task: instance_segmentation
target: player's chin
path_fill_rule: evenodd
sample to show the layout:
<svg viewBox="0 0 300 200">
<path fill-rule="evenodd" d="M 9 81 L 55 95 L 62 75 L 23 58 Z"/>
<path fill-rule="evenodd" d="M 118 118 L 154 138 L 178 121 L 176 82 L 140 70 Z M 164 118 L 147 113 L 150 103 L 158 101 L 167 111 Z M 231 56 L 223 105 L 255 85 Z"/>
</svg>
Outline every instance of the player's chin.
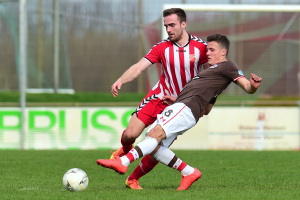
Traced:
<svg viewBox="0 0 300 200">
<path fill-rule="evenodd" d="M 173 42 L 177 42 L 178 40 L 179 39 L 174 36 L 169 36 L 170 40 Z"/>
</svg>

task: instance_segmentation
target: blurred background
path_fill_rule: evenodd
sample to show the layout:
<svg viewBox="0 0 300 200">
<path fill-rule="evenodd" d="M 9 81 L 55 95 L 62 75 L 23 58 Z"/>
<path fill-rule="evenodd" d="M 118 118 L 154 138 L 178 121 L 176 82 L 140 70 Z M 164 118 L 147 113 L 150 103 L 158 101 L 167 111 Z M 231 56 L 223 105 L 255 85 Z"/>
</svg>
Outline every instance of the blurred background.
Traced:
<svg viewBox="0 0 300 200">
<path fill-rule="evenodd" d="M 0 57 L 1 61 L 0 70 L 0 91 L 6 93 L 20 92 L 20 88 L 25 84 L 26 94 L 37 93 L 42 95 L 60 93 L 70 94 L 85 93 L 110 93 L 110 87 L 122 74 L 129 67 L 140 60 L 150 49 L 154 45 L 163 39 L 162 14 L 164 4 L 199 4 L 258 5 L 299 5 L 299 0 L 213 0 L 209 1 L 199 0 L 87 0 L 26 0 L 25 11 L 21 11 L 23 0 L 0 0 Z M 286 140 L 298 141 L 292 149 L 299 147 L 299 114 L 298 110 L 299 90 L 300 48 L 300 17 L 299 12 L 245 12 L 187 11 L 187 32 L 205 40 L 208 35 L 218 33 L 227 35 L 231 41 L 229 58 L 238 64 L 248 79 L 252 72 L 263 78 L 263 83 L 255 95 L 245 95 L 244 91 L 231 84 L 222 94 L 216 104 L 221 109 L 226 109 L 232 106 L 239 108 L 247 106 L 257 109 L 251 119 L 276 124 L 281 123 L 285 126 L 264 126 L 274 135 L 285 132 L 294 136 Z M 160 65 L 155 64 L 134 81 L 123 86 L 121 92 L 126 93 L 144 95 L 153 87 L 160 77 L 161 72 Z M 21 82 L 22 52 L 22 37 L 26 39 L 26 82 Z M 2 117 L 2 126 L 20 129 L 21 124 L 11 125 L 8 118 L 6 123 Z M 245 125 L 247 133 L 257 131 L 256 125 L 251 126 Z M 274 116 L 270 110 L 280 108 L 274 121 L 270 120 Z M 291 128 L 285 122 L 290 121 L 288 117 L 292 118 Z M 220 131 L 207 131 L 213 135 Z M 4 142 L 6 136 L 3 131 L 2 138 Z M 141 98 L 132 105 L 137 106 Z M 252 111 L 241 111 L 244 115 Z M 241 128 L 235 132 L 243 132 Z M 242 128 L 244 125 L 235 125 Z M 281 122 L 283 116 L 285 121 Z M 95 98 L 95 102 L 100 100 Z"/>
</svg>

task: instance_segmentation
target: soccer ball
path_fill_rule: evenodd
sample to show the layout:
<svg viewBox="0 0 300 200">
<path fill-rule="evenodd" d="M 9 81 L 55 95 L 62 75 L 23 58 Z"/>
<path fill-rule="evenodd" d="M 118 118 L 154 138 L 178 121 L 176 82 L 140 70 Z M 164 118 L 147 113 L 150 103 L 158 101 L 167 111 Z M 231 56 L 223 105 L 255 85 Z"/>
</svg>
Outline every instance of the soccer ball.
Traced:
<svg viewBox="0 0 300 200">
<path fill-rule="evenodd" d="M 82 170 L 78 168 L 72 168 L 65 173 L 63 177 L 63 184 L 65 189 L 71 191 L 83 191 L 87 188 L 88 184 L 88 177 L 86 173 Z"/>
</svg>

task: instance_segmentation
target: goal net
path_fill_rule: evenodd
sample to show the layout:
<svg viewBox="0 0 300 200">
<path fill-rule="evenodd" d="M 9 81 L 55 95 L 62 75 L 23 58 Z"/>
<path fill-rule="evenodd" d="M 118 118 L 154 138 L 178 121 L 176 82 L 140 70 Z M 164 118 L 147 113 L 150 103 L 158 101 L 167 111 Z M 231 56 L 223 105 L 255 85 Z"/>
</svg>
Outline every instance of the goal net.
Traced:
<svg viewBox="0 0 300 200">
<path fill-rule="evenodd" d="M 65 20 L 63 17 L 55 18 L 55 15 L 60 12 L 59 9 L 55 10 L 55 1 L 27 1 L 23 6 L 19 0 L 14 1 L 0 1 L 0 24 L 2 36 L 0 42 L 2 49 L 6 49 L 1 54 L 2 65 L 0 69 L 0 90 L 7 91 L 18 91 L 21 84 L 26 85 L 26 92 L 33 93 L 43 93 L 54 92 L 56 84 L 57 86 L 57 92 L 66 93 L 74 93 L 68 57 L 67 42 L 64 32 Z M 26 63 L 26 83 L 21 83 L 21 63 Z M 25 46 L 26 58 L 23 62 L 20 53 L 21 46 Z M 20 10 L 20 4 L 22 6 L 25 14 L 21 15 Z M 26 44 L 22 43 L 19 37 L 24 37 Z M 25 32 L 20 26 L 24 27 Z M 57 65 L 57 71 L 54 70 Z M 56 53 L 58 56 L 54 57 Z"/>
<path fill-rule="evenodd" d="M 237 63 L 242 70 L 245 76 L 249 79 L 252 72 L 263 78 L 263 83 L 255 95 L 245 95 L 244 91 L 232 84 L 223 92 L 219 99 L 218 104 L 229 105 L 254 105 L 259 98 L 267 99 L 273 96 L 278 96 L 282 97 L 291 96 L 298 96 L 299 90 L 297 79 L 297 74 L 299 70 L 299 60 L 300 14 L 299 16 L 300 6 L 296 5 L 234 5 L 230 4 L 222 5 L 204 5 L 182 4 L 168 4 L 163 6 L 163 10 L 169 8 L 179 7 L 185 9 L 187 16 L 187 33 L 197 36 L 204 40 L 211 34 L 218 33 L 227 35 L 230 41 L 229 59 Z M 159 40 L 168 38 L 161 18 L 154 23 L 144 28 L 149 48 Z M 148 70 L 149 85 L 154 85 L 161 73 L 160 66 Z"/>
</svg>

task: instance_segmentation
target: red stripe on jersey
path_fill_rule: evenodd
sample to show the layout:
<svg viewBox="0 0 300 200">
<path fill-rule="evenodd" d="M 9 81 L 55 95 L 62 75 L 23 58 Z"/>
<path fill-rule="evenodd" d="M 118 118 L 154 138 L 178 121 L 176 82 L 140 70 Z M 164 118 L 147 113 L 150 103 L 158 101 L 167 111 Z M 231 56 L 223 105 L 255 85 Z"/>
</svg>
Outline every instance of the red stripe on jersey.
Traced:
<svg viewBox="0 0 300 200">
<path fill-rule="evenodd" d="M 162 88 L 165 89 L 169 89 L 169 92 L 171 92 L 171 94 L 174 94 L 174 92 L 170 82 L 172 82 L 170 80 L 169 73 L 165 73 L 167 74 L 168 81 L 169 80 L 168 84 L 170 85 L 169 88 Z M 160 76 L 162 77 L 161 81 L 164 85 L 168 85 L 166 83 L 166 78 L 164 73 Z M 164 92 L 165 94 L 165 91 Z"/>
<path fill-rule="evenodd" d="M 202 71 L 201 70 L 200 66 L 201 68 L 201 64 L 202 65 L 208 62 L 207 56 L 206 53 L 207 53 L 206 46 L 203 46 L 202 49 L 198 49 L 200 50 L 200 55 L 198 64 L 197 68 L 198 66 L 198 72 Z"/>
<path fill-rule="evenodd" d="M 180 62 L 179 60 L 180 64 L 180 73 L 182 85 L 183 88 L 185 86 L 187 81 L 186 80 L 185 68 L 184 57 L 184 49 L 183 47 L 179 47 L 179 58 Z"/>
<path fill-rule="evenodd" d="M 240 76 L 234 79 L 234 81 L 236 81 L 241 78 L 246 78 L 244 76 Z"/>
<path fill-rule="evenodd" d="M 175 117 L 187 106 L 185 105 L 180 111 L 169 120 L 165 123 L 162 125 L 165 125 Z"/>
<path fill-rule="evenodd" d="M 163 72 L 167 72 L 166 73 L 162 73 L 160 80 L 161 83 L 167 86 L 166 81 L 167 81 L 166 78 L 168 79 L 169 88 L 165 87 L 167 88 L 164 88 L 164 89 L 168 88 L 166 89 L 169 89 L 172 94 L 170 95 L 174 94 L 174 93 L 171 83 L 170 74 L 168 72 L 166 58 L 165 60 L 164 58 L 163 63 L 162 69 L 163 67 Z M 163 92 L 164 94 L 166 93 L 164 92 Z M 165 77 L 166 76 L 168 77 Z"/>
<path fill-rule="evenodd" d="M 190 68 L 191 80 L 195 75 L 194 71 L 195 58 L 194 60 L 195 56 L 194 46 L 190 45 L 189 46 L 189 56 L 190 64 Z M 198 71 L 199 73 L 199 68 Z"/>
<path fill-rule="evenodd" d="M 203 56 L 202 54 L 204 53 L 200 50 L 200 54 L 198 64 L 197 62 L 197 66 L 198 74 L 201 70 L 201 65 L 205 63 L 201 62 L 201 60 Z M 205 54 L 206 56 L 206 52 L 205 50 Z M 206 60 L 207 60 L 207 59 L 206 58 Z"/>
<path fill-rule="evenodd" d="M 159 76 L 161 75 L 163 70 L 160 64 L 161 63 L 156 63 L 155 66 L 157 70 L 157 77 L 161 77 Z"/>
<path fill-rule="evenodd" d="M 179 88 L 177 79 L 175 69 L 174 53 L 174 45 L 171 45 L 170 49 L 169 47 L 169 52 L 170 66 L 172 79 L 174 84 L 177 95 L 180 93 L 180 89 Z"/>
</svg>

